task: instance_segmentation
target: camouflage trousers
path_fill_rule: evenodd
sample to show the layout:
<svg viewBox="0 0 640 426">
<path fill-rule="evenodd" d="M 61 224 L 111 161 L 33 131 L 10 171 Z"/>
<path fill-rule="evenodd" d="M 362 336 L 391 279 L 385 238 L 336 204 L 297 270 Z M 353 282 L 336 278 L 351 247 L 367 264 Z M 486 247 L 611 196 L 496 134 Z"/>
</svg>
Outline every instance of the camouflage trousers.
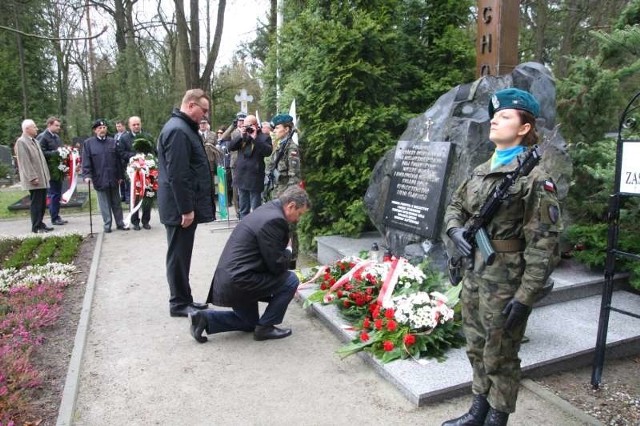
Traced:
<svg viewBox="0 0 640 426">
<path fill-rule="evenodd" d="M 507 318 L 500 313 L 515 293 L 520 283 L 520 279 L 509 282 L 498 282 L 484 279 L 473 271 L 468 271 L 462 283 L 463 287 L 461 294 L 463 327 L 467 343 L 467 355 L 473 370 L 473 380 L 472 389 L 474 394 L 486 395 L 489 403 L 494 409 L 509 413 L 514 413 L 521 377 L 520 361 L 518 354 L 526 326 L 526 322 L 509 332 L 502 329 Z"/>
</svg>

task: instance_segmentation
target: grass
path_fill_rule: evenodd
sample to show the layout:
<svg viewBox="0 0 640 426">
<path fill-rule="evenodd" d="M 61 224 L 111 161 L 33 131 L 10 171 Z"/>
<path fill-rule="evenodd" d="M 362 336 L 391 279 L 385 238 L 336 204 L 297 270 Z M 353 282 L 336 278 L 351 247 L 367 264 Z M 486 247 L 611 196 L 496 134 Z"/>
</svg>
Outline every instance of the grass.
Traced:
<svg viewBox="0 0 640 426">
<path fill-rule="evenodd" d="M 29 196 L 29 192 L 18 187 L 6 187 L 4 188 L 0 188 L 0 219 L 9 219 L 29 217 L 30 213 L 29 210 L 17 210 L 13 211 L 8 209 L 8 207 L 25 196 Z M 86 202 L 83 207 L 61 207 L 61 214 L 63 216 L 69 213 L 89 213 L 89 202 Z M 91 192 L 92 211 L 98 211 L 97 195 L 96 191 L 92 187 Z M 76 190 L 83 192 L 87 192 L 87 185 L 84 183 L 80 183 Z"/>
</svg>

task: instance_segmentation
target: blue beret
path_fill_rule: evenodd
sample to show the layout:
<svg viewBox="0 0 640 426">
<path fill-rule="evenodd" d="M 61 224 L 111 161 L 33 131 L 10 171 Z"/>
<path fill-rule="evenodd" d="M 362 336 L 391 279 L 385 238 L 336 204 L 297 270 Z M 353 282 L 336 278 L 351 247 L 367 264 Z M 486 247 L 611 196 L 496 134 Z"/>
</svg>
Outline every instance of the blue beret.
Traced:
<svg viewBox="0 0 640 426">
<path fill-rule="evenodd" d="M 289 123 L 293 124 L 293 119 L 290 115 L 286 114 L 279 114 L 274 117 L 273 117 L 271 122 L 271 126 L 274 127 L 279 124 L 285 124 Z"/>
<path fill-rule="evenodd" d="M 540 108 L 538 101 L 528 92 L 514 88 L 509 88 L 498 91 L 491 97 L 491 101 L 488 107 L 489 117 L 492 118 L 497 111 L 504 109 L 516 109 L 526 111 L 530 113 L 535 117 L 538 117 Z"/>
<path fill-rule="evenodd" d="M 108 127 L 108 126 L 107 122 L 103 119 L 98 119 L 94 121 L 92 125 L 92 130 L 98 128 L 96 127 L 104 126 Z"/>
</svg>

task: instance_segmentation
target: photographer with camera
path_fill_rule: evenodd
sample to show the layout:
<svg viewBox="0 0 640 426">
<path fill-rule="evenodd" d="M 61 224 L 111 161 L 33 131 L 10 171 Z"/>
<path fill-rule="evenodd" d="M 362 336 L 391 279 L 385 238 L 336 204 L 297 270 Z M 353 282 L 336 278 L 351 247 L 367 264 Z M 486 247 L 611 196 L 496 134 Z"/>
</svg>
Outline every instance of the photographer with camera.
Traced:
<svg viewBox="0 0 640 426">
<path fill-rule="evenodd" d="M 240 220 L 261 205 L 261 194 L 264 188 L 265 165 L 264 158 L 270 156 L 272 149 L 271 137 L 262 133 L 258 125 L 257 118 L 253 115 L 248 115 L 244 120 L 244 125 L 238 128 L 240 135 L 232 140 L 228 147 L 229 151 L 237 151 L 237 159 L 235 165 L 235 173 L 233 177 L 233 185 L 238 195 L 238 202 L 237 206 Z"/>
</svg>

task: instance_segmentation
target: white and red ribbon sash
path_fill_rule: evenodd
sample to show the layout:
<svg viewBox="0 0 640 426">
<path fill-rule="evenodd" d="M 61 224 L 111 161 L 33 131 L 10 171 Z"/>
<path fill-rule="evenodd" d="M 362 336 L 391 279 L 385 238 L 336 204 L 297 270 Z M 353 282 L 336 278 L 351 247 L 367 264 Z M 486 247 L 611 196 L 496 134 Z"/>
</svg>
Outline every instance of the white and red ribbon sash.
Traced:
<svg viewBox="0 0 640 426">
<path fill-rule="evenodd" d="M 146 177 L 144 172 L 141 168 L 137 168 L 139 169 L 132 170 L 128 173 L 130 180 L 130 211 L 124 221 L 125 225 L 129 227 L 132 215 L 138 211 L 141 207 L 144 200 L 145 194 L 145 181 Z M 136 204 L 136 189 L 140 183 L 141 194 L 138 198 L 140 199 Z"/>
<path fill-rule="evenodd" d="M 75 191 L 77 184 L 78 175 L 76 171 L 76 164 L 79 159 L 79 153 L 75 150 L 71 150 L 71 151 L 67 159 L 67 165 L 69 168 L 69 182 L 70 182 L 68 190 L 64 192 L 61 197 L 61 203 L 66 204 L 69 202 Z"/>
<path fill-rule="evenodd" d="M 377 299 L 377 303 L 386 308 L 392 307 L 391 299 L 400 275 L 404 269 L 404 264 L 406 266 L 407 260 L 403 258 L 394 258 L 392 261 L 391 266 L 387 274 Z"/>
</svg>

